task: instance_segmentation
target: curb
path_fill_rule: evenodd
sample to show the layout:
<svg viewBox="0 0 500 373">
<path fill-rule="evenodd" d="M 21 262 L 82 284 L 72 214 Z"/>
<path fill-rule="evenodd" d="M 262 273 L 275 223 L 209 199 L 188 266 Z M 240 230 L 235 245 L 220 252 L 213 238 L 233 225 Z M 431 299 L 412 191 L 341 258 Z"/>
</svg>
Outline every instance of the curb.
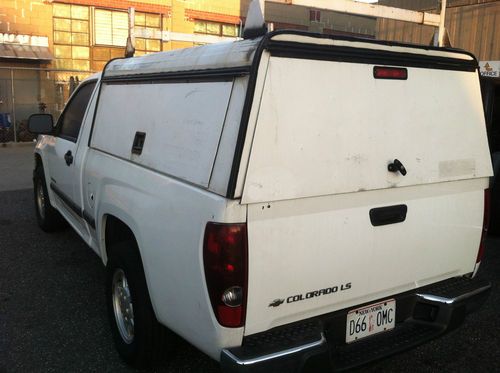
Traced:
<svg viewBox="0 0 500 373">
<path fill-rule="evenodd" d="M 27 142 L 14 142 L 0 143 L 0 148 L 13 147 L 21 147 L 34 146 L 35 144 L 35 142 L 31 141 Z"/>
</svg>

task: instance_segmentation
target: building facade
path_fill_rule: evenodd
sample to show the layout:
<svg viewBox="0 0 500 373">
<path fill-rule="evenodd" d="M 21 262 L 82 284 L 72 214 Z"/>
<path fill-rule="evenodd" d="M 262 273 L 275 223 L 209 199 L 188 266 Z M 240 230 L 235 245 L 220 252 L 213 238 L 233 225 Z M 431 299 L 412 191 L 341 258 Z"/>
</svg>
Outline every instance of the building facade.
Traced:
<svg viewBox="0 0 500 373">
<path fill-rule="evenodd" d="M 59 114 L 72 89 L 84 78 L 95 72 L 101 71 L 106 63 L 111 59 L 124 56 L 129 27 L 128 8 L 134 8 L 135 15 L 132 29 L 135 36 L 135 56 L 139 55 L 240 38 L 250 0 L 61 0 L 0 0 L 0 142 L 27 137 L 26 120 L 30 113 L 42 111 Z M 375 31 L 375 19 L 366 17 L 351 16 L 309 8 L 272 3 L 266 3 L 266 21 L 275 29 L 287 28 L 334 34 L 360 35 L 373 38 Z"/>
<path fill-rule="evenodd" d="M 451 46 L 472 52 L 478 60 L 483 61 L 500 60 L 500 0 L 447 0 L 445 23 Z M 376 38 L 383 40 L 391 40 L 429 45 L 432 40 L 435 29 L 436 28 L 380 18 L 377 22 Z M 438 11 L 438 0 L 380 0 L 379 4 L 414 10 Z"/>
</svg>

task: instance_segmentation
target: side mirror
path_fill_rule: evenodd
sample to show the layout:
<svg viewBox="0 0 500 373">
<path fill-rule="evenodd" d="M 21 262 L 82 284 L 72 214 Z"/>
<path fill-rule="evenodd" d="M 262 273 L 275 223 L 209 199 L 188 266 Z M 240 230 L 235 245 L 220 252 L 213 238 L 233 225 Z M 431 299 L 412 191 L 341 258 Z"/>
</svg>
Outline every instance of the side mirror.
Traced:
<svg viewBox="0 0 500 373">
<path fill-rule="evenodd" d="M 29 117 L 28 122 L 28 129 L 30 133 L 35 134 L 51 134 L 53 131 L 53 118 L 51 114 L 34 114 Z"/>
</svg>

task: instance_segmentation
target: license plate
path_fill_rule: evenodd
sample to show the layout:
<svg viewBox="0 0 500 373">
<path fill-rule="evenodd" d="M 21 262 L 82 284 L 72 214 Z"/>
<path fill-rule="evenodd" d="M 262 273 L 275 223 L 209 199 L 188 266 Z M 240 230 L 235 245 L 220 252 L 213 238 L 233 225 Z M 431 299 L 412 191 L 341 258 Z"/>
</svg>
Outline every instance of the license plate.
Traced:
<svg viewBox="0 0 500 373">
<path fill-rule="evenodd" d="M 396 305 L 394 298 L 377 303 L 349 311 L 347 315 L 346 330 L 346 343 L 350 343 L 375 334 L 393 329 L 395 325 Z"/>
</svg>

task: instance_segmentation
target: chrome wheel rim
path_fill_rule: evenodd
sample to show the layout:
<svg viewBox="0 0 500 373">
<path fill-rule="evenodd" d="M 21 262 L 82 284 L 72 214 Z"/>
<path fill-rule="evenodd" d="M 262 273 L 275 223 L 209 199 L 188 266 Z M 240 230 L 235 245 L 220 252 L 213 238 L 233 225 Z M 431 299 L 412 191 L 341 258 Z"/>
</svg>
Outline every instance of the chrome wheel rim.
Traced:
<svg viewBox="0 0 500 373">
<path fill-rule="evenodd" d="M 46 218 L 45 217 L 45 198 L 42 185 L 40 181 L 37 184 L 36 196 L 36 200 L 39 214 L 42 219 Z"/>
<path fill-rule="evenodd" d="M 128 283 L 124 271 L 121 269 L 116 269 L 113 276 L 112 293 L 112 299 L 115 318 L 119 332 L 125 343 L 130 344 L 134 338 L 134 317 L 132 300 Z"/>
</svg>

